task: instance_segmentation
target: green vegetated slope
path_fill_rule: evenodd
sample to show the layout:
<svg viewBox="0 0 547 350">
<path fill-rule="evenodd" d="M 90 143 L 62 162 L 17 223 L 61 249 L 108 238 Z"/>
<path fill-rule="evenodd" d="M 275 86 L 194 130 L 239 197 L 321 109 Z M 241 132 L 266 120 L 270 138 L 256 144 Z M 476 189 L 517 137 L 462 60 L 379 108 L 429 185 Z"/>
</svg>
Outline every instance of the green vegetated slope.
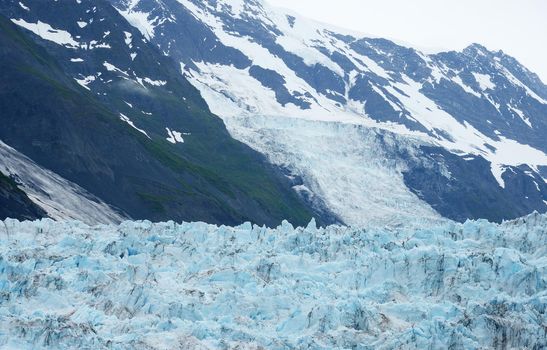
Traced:
<svg viewBox="0 0 547 350">
<path fill-rule="evenodd" d="M 267 163 L 261 155 L 230 137 L 222 121 L 211 113 L 199 94 L 178 71 L 175 64 L 144 42 L 140 46 L 139 56 L 134 69 L 143 75 L 148 73 L 167 78 L 164 86 L 139 86 L 126 79 L 112 80 L 88 91 L 77 83 L 62 57 L 67 54 L 64 47 L 44 41 L 11 23 L 7 18 L 0 16 L 0 120 L 0 138 L 41 165 L 78 184 L 111 205 L 126 213 L 133 219 L 204 221 L 212 223 L 236 224 L 249 220 L 258 224 L 277 225 L 283 218 L 302 225 L 314 215 L 292 190 L 279 170 Z M 184 143 L 170 144 L 167 140 L 166 127 L 185 132 Z M 104 65 L 99 54 L 86 52 L 85 63 L 90 71 Z M 121 110 L 140 128 L 146 131 L 147 136 L 120 119 Z M 127 101 L 135 101 L 146 114 L 129 109 Z M 138 32 L 128 27 L 121 28 L 137 36 Z M 115 10 L 105 9 L 110 16 L 116 16 Z M 110 52 L 118 47 L 111 44 Z M 110 57 L 116 57 L 115 53 L 109 52 Z"/>
</svg>

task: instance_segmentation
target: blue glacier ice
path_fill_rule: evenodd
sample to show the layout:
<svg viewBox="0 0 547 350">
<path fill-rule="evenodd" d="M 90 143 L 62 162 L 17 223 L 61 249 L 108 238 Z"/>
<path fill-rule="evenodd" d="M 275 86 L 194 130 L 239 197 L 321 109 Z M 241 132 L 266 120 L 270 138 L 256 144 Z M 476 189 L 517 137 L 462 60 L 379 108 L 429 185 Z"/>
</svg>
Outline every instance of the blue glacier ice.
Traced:
<svg viewBox="0 0 547 350">
<path fill-rule="evenodd" d="M 125 222 L 120 225 L 89 226 L 75 221 L 0 222 L 0 348 L 7 349 L 397 349 L 543 349 L 547 347 L 547 215 L 535 213 L 521 219 L 495 224 L 484 221 L 469 221 L 463 224 L 451 223 L 421 229 L 411 228 L 384 229 L 339 227 L 317 228 L 313 220 L 306 228 L 295 228 L 287 222 L 275 229 L 244 224 L 238 227 L 221 227 L 200 223 L 177 223 Z"/>
</svg>

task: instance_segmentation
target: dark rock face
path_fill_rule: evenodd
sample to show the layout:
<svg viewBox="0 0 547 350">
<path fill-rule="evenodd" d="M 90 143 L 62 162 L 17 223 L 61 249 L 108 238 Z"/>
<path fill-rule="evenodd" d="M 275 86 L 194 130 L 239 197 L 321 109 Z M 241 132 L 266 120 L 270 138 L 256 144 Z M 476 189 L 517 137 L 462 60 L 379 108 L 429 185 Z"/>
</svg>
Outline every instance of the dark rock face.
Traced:
<svg viewBox="0 0 547 350">
<path fill-rule="evenodd" d="M 47 214 L 42 209 L 32 202 L 24 192 L 18 188 L 17 184 L 13 180 L 1 173 L 0 174 L 0 220 L 3 220 L 7 218 L 12 218 L 20 220 L 33 220 L 47 217 Z"/>
<path fill-rule="evenodd" d="M 408 171 L 404 172 L 404 179 L 407 186 L 420 198 L 428 203 L 443 216 L 462 222 L 468 219 L 476 219 L 483 218 L 495 222 L 500 222 L 505 219 L 523 216 L 535 210 L 543 212 L 547 211 L 547 206 L 544 201 L 544 194 L 547 190 L 545 183 L 539 175 L 529 175 L 533 173 L 527 166 L 511 167 L 502 174 L 505 185 L 502 190 L 491 172 L 489 163 L 483 157 L 470 157 L 465 159 L 441 148 L 433 147 L 423 147 L 421 157 L 414 159 L 417 163 L 411 163 Z M 525 200 L 518 200 L 524 196 Z"/>
<path fill-rule="evenodd" d="M 264 86 L 271 89 L 275 92 L 277 101 L 284 106 L 288 103 L 292 103 L 297 106 L 303 109 L 309 108 L 310 103 L 304 100 L 300 99 L 300 96 L 295 96 L 289 92 L 285 86 L 285 79 L 280 75 L 276 72 L 272 70 L 263 68 L 259 66 L 251 66 L 249 70 L 250 75 L 260 82 Z"/>
</svg>

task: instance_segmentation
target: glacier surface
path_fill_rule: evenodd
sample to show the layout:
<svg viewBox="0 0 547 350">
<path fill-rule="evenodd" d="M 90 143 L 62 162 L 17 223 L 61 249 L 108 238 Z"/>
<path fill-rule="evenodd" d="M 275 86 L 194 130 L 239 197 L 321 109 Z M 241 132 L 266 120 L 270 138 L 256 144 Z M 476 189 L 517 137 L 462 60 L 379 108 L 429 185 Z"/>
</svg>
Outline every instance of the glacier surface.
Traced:
<svg viewBox="0 0 547 350">
<path fill-rule="evenodd" d="M 534 213 L 524 218 L 499 224 L 477 221 L 444 224 L 425 228 L 373 229 L 339 227 L 317 228 L 313 221 L 305 228 L 294 228 L 286 222 L 274 230 L 245 223 L 235 228 L 197 223 L 175 223 L 125 222 L 120 225 L 89 226 L 76 221 L 57 222 L 47 219 L 35 222 L 20 222 L 9 219 L 0 224 L 0 348 L 11 349 L 105 349 L 465 349 L 498 348 L 541 349 L 547 346 L 546 322 L 547 290 L 547 215 Z"/>
<path fill-rule="evenodd" d="M 290 117 L 253 116 L 224 118 L 227 128 L 234 137 L 250 145 L 256 150 L 268 156 L 269 161 L 288 170 L 302 179 L 302 183 L 292 187 L 300 194 L 310 199 L 312 205 L 318 207 L 325 206 L 337 214 L 343 223 L 352 226 L 393 226 L 414 224 L 417 228 L 427 223 L 440 222 L 444 220 L 435 210 L 408 189 L 404 183 L 403 172 L 409 168 L 407 164 L 410 160 L 397 155 L 402 150 L 410 157 L 418 152 L 418 144 L 415 140 L 374 128 L 368 128 L 351 124 L 303 120 Z M 318 205 L 317 200 L 325 202 Z"/>
</svg>

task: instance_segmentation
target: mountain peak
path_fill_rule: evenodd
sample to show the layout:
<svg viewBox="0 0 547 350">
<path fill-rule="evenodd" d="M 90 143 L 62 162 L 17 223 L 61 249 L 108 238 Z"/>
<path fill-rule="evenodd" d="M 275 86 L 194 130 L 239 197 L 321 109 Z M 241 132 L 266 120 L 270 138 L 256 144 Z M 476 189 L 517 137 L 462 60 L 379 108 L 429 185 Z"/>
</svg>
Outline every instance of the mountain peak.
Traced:
<svg viewBox="0 0 547 350">
<path fill-rule="evenodd" d="M 473 43 L 464 48 L 463 53 L 473 55 L 491 56 L 495 53 L 487 49 L 484 45 L 477 43 Z"/>
</svg>

